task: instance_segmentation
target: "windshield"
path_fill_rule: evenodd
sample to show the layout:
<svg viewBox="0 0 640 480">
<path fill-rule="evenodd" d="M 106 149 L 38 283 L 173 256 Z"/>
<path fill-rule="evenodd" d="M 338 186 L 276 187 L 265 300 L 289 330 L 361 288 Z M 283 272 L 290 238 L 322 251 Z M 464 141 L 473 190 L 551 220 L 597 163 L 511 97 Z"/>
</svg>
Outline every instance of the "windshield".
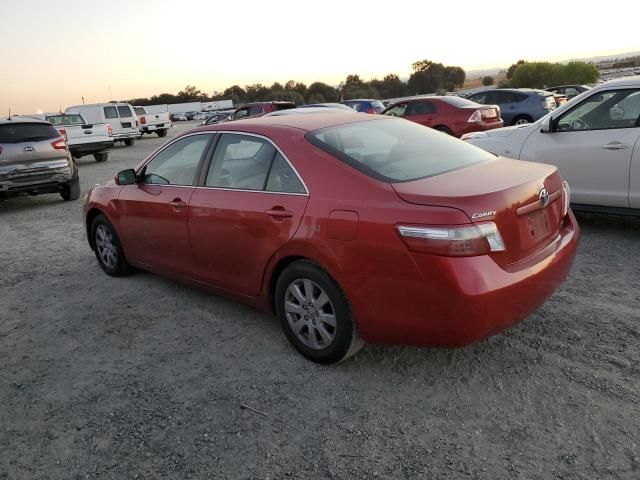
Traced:
<svg viewBox="0 0 640 480">
<path fill-rule="evenodd" d="M 379 120 L 345 124 L 313 131 L 305 135 L 308 141 L 362 172 L 376 179 L 391 183 L 409 181 L 441 174 L 453 170 L 460 169 L 487 160 L 493 156 L 485 151 L 447 135 L 415 123 L 399 119 L 386 118 Z"/>
<path fill-rule="evenodd" d="M 54 125 L 84 125 L 85 122 L 82 116 L 78 114 L 67 114 L 63 115 L 59 115 L 47 116 L 45 119 Z"/>
</svg>

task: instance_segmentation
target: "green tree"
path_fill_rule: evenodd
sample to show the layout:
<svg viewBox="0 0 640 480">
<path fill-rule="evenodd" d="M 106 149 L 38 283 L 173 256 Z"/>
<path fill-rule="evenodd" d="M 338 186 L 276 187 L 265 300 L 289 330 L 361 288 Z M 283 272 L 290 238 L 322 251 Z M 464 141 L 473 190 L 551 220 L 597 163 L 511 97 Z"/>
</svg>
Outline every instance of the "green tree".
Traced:
<svg viewBox="0 0 640 480">
<path fill-rule="evenodd" d="M 351 75 L 347 75 L 346 79 L 343 85 L 343 88 L 359 87 L 363 87 L 366 83 L 360 79 L 359 75 L 355 74 L 349 74 Z"/>
<path fill-rule="evenodd" d="M 269 92 L 269 88 L 260 83 L 255 83 L 257 84 L 247 85 L 245 88 L 248 102 L 261 101 L 265 99 Z"/>
<path fill-rule="evenodd" d="M 279 90 L 281 91 L 272 91 L 267 94 L 265 100 L 272 101 L 290 101 L 296 103 L 296 105 L 302 105 L 306 102 L 304 98 L 299 92 L 293 91 Z"/>
<path fill-rule="evenodd" d="M 398 98 L 406 95 L 406 84 L 400 80 L 398 76 L 394 74 L 388 74 L 381 80 L 374 79 L 367 83 L 380 93 L 380 98 Z"/>
<path fill-rule="evenodd" d="M 543 88 L 559 84 L 574 83 L 591 83 L 597 80 L 599 76 L 599 71 L 594 65 L 581 62 L 571 62 L 565 65 L 557 63 L 543 62 L 529 62 L 519 66 L 514 73 L 510 83 L 512 87 L 519 88 L 525 87 L 532 88 Z"/>
<path fill-rule="evenodd" d="M 336 102 L 339 98 L 338 93 L 335 88 L 322 82 L 314 82 L 308 87 L 307 92 L 307 97 L 315 94 L 319 94 L 323 96 L 326 102 Z"/>
<path fill-rule="evenodd" d="M 286 89 L 278 82 L 274 82 L 269 89 L 271 92 L 278 91 L 283 91 Z"/>
<path fill-rule="evenodd" d="M 494 84 L 494 78 L 491 76 L 484 76 L 482 79 L 482 84 L 485 86 L 490 86 Z"/>
<path fill-rule="evenodd" d="M 511 79 L 512 78 L 515 71 L 519 66 L 524 64 L 527 63 L 526 61 L 521 59 L 516 62 L 509 67 L 506 74 L 507 79 Z"/>
<path fill-rule="evenodd" d="M 415 94 L 432 93 L 443 87 L 444 83 L 444 65 L 427 60 L 422 60 L 411 64 L 414 72 L 410 77 L 408 81 L 408 90 L 410 94 Z"/>
<path fill-rule="evenodd" d="M 247 102 L 247 93 L 243 88 L 238 85 L 234 85 L 224 90 L 221 99 L 231 99 L 234 104 L 241 104 Z"/>
<path fill-rule="evenodd" d="M 184 89 L 178 93 L 178 97 L 180 97 L 181 101 L 185 102 L 196 101 L 202 101 L 205 96 L 199 89 L 192 85 L 187 85 Z"/>
<path fill-rule="evenodd" d="M 466 76 L 465 71 L 461 67 L 455 66 L 446 66 L 444 69 L 443 76 L 444 88 L 448 91 L 452 91 L 457 88 L 461 88 L 465 82 Z"/>
<path fill-rule="evenodd" d="M 312 104 L 323 103 L 325 102 L 325 98 L 322 94 L 316 93 L 312 93 L 307 99 L 307 103 Z"/>
</svg>

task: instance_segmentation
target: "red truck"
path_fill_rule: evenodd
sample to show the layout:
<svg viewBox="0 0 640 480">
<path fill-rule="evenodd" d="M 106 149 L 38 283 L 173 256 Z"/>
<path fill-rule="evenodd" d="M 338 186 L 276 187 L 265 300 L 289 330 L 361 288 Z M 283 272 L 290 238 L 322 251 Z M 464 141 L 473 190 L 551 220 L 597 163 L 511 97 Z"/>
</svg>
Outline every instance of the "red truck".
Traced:
<svg viewBox="0 0 640 480">
<path fill-rule="evenodd" d="M 295 102 L 281 101 L 271 101 L 269 102 L 258 102 L 248 103 L 238 108 L 229 116 L 228 121 L 238 120 L 240 119 L 261 116 L 276 111 L 296 108 Z"/>
</svg>

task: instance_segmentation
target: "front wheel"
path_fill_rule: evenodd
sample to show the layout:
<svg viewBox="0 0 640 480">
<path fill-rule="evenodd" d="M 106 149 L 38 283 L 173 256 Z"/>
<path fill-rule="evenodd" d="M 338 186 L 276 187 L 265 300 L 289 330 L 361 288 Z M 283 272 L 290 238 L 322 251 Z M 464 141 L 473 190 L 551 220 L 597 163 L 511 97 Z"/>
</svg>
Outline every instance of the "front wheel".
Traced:
<svg viewBox="0 0 640 480">
<path fill-rule="evenodd" d="M 127 138 L 129 139 L 125 139 L 124 142 L 126 146 L 133 146 L 135 142 L 135 139 L 131 138 Z"/>
<path fill-rule="evenodd" d="M 435 127 L 435 129 L 443 133 L 453 136 L 453 131 L 447 127 L 445 126 L 439 126 Z"/>
<path fill-rule="evenodd" d="M 114 228 L 104 215 L 100 214 L 93 221 L 91 225 L 91 239 L 95 254 L 99 264 L 104 271 L 111 276 L 122 276 L 131 272 L 131 268 L 127 262 L 120 242 Z"/>
<path fill-rule="evenodd" d="M 323 364 L 339 362 L 357 353 L 364 345 L 351 314 L 350 308 L 347 300 L 335 281 L 324 271 L 315 264 L 308 261 L 296 261 L 284 270 L 278 279 L 275 294 L 275 303 L 277 314 L 287 338 L 300 353 L 311 360 Z"/>
</svg>

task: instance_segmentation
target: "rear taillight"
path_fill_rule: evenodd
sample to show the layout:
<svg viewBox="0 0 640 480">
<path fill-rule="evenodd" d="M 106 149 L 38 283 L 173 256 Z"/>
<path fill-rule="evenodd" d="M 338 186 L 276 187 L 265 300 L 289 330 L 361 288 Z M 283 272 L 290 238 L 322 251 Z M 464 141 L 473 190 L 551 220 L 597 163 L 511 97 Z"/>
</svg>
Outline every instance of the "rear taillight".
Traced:
<svg viewBox="0 0 640 480">
<path fill-rule="evenodd" d="M 416 252 L 447 256 L 472 256 L 483 255 L 493 252 L 505 251 L 504 243 L 495 223 L 491 222 L 484 222 L 479 224 L 460 226 L 407 226 L 403 225 L 397 226 L 398 232 L 409 249 Z"/>
<path fill-rule="evenodd" d="M 570 188 L 568 182 L 564 181 L 562 190 L 563 196 L 563 212 L 562 216 L 563 218 L 567 215 L 570 205 L 570 199 L 571 195 Z"/>
<path fill-rule="evenodd" d="M 59 133 L 64 137 L 65 141 L 68 141 L 68 138 L 67 133 L 65 129 L 59 129 Z"/>
<path fill-rule="evenodd" d="M 366 113 L 371 114 L 375 114 L 376 112 L 374 108 L 368 108 L 366 111 Z"/>
<path fill-rule="evenodd" d="M 111 125 L 108 125 L 108 136 L 111 137 L 113 136 L 113 131 Z"/>
<path fill-rule="evenodd" d="M 143 116 L 142 115 L 139 119 L 140 124 L 142 125 L 146 124 L 146 118 Z"/>
<path fill-rule="evenodd" d="M 66 150 L 67 148 L 66 142 L 64 138 L 60 138 L 52 142 L 51 145 L 54 149 L 59 150 Z"/>
<path fill-rule="evenodd" d="M 469 118 L 467 122 L 470 123 L 478 123 L 482 121 L 482 117 L 481 110 L 475 110 L 474 112 Z"/>
<path fill-rule="evenodd" d="M 135 127 L 138 127 L 139 124 L 137 120 L 135 122 Z"/>
</svg>

